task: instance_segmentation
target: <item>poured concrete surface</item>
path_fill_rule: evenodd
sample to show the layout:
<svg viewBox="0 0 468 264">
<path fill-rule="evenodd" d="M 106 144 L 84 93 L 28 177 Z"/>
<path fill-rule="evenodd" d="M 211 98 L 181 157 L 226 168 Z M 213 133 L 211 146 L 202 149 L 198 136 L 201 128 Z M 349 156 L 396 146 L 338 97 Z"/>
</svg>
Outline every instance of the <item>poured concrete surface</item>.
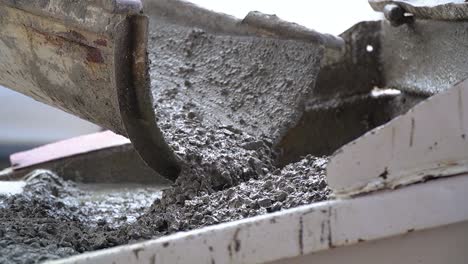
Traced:
<svg viewBox="0 0 468 264">
<path fill-rule="evenodd" d="M 34 263 L 41 262 L 47 259 L 54 259 L 92 249 L 96 249 L 117 244 L 115 240 L 107 240 L 104 234 L 122 226 L 134 223 L 139 216 L 151 205 L 153 201 L 161 196 L 161 186 L 140 185 L 136 184 L 116 185 L 108 184 L 78 185 L 64 180 L 47 171 L 35 171 L 22 182 L 0 182 L 0 189 L 8 187 L 8 193 L 4 192 L 0 194 L 0 263 Z"/>
</svg>

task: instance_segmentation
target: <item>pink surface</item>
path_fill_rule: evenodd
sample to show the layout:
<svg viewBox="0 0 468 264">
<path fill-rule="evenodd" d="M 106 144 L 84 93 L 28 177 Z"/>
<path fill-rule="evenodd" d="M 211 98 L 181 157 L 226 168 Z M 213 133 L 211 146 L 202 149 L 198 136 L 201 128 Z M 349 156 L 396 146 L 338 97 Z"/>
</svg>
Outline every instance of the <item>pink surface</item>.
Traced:
<svg viewBox="0 0 468 264">
<path fill-rule="evenodd" d="M 15 169 L 19 169 L 51 161 L 88 153 L 108 148 L 124 145 L 130 143 L 129 139 L 109 131 L 102 132 L 81 136 L 45 145 L 26 151 L 13 154 L 10 157 L 11 166 Z"/>
</svg>

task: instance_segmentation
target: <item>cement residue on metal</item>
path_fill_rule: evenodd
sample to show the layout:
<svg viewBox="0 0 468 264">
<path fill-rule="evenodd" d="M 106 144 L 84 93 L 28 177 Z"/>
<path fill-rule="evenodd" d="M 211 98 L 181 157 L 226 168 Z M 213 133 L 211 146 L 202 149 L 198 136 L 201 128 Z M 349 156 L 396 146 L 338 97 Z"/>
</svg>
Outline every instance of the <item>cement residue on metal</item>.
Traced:
<svg viewBox="0 0 468 264">
<path fill-rule="evenodd" d="M 303 111 L 305 101 L 315 87 L 315 82 L 323 52 L 323 47 L 303 41 L 289 40 L 261 37 L 214 34 L 200 29 L 172 24 L 152 18 L 149 49 L 151 64 L 150 72 L 153 89 L 158 93 L 170 93 L 166 96 L 156 95 L 156 104 L 177 103 L 181 100 L 186 103 L 178 106 L 191 109 L 192 118 L 202 118 L 201 122 L 216 126 L 233 126 L 255 137 L 268 136 L 274 145 L 288 129 L 296 124 Z M 158 122 L 164 133 L 165 128 Z M 171 139 L 165 138 L 170 145 Z M 197 104 L 195 109 L 191 104 Z"/>
<path fill-rule="evenodd" d="M 203 31 L 186 31 L 176 39 L 163 38 L 169 42 L 161 41 L 157 33 L 151 34 L 150 57 L 153 62 L 150 71 L 159 125 L 167 141 L 181 159 L 182 171 L 176 182 L 168 189 L 164 190 L 160 199 L 150 192 L 112 196 L 115 201 L 108 197 L 95 199 L 85 190 L 47 172 L 42 172 L 26 185 L 23 193 L 2 199 L 0 211 L 0 262 L 31 263 L 134 242 L 198 228 L 205 226 L 249 217 L 328 199 L 330 193 L 325 178 L 326 158 L 308 156 L 298 162 L 279 169 L 274 163 L 276 156 L 273 145 L 277 139 L 274 124 L 264 122 L 274 120 L 275 112 L 267 111 L 273 116 L 258 120 L 260 124 L 254 124 L 248 113 L 257 100 L 265 100 L 262 95 L 248 94 L 249 87 L 266 80 L 252 77 L 261 74 L 267 65 L 260 65 L 253 60 L 236 70 L 250 75 L 241 80 L 234 78 L 238 74 L 229 62 L 229 56 L 236 56 L 236 52 L 213 48 L 225 57 L 225 63 L 215 64 L 226 76 L 205 76 L 209 82 L 223 82 L 224 89 L 215 91 L 225 95 L 226 100 L 206 103 L 202 99 L 211 93 L 194 96 L 194 91 L 201 91 L 206 80 L 193 78 L 189 73 L 205 69 L 212 61 L 197 60 L 196 64 L 179 65 L 185 60 L 176 61 L 175 58 L 183 58 L 196 51 L 196 45 L 210 43 L 210 38 L 205 38 Z M 278 114 L 281 120 L 277 124 L 283 126 L 288 119 L 295 119 L 296 109 L 283 108 Z M 269 85 L 279 85 L 286 89 L 295 82 L 273 80 Z M 171 41 L 183 41 L 179 43 L 171 43 L 177 48 L 182 43 L 186 48 L 163 51 L 170 48 Z M 281 64 L 304 58 L 292 57 L 276 63 Z M 302 98 L 292 98 L 291 102 L 283 101 L 287 104 L 296 105 Z M 178 69 L 174 72 L 168 71 L 163 62 L 171 64 L 169 68 Z M 257 109 L 257 118 L 266 109 Z M 243 109 L 242 102 L 253 104 Z M 262 84 L 266 93 L 269 87 Z M 256 125 L 263 129 L 255 130 Z M 211 46 L 220 44 L 215 41 Z M 133 216 L 137 221 L 131 222 Z M 279 64 L 273 67 L 283 67 Z"/>
</svg>

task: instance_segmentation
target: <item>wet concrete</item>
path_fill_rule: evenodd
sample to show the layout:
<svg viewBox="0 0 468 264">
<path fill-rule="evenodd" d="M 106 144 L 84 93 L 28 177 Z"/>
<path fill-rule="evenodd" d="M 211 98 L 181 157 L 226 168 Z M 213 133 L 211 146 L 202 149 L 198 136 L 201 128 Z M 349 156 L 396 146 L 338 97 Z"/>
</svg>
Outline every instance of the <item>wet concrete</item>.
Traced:
<svg viewBox="0 0 468 264">
<path fill-rule="evenodd" d="M 362 23 L 343 35 L 347 43 L 347 55 L 335 64 L 325 66 L 317 76 L 324 51 L 322 47 L 311 45 L 303 42 L 209 32 L 152 19 L 149 40 L 150 75 L 158 124 L 166 140 L 180 159 L 181 173 L 174 184 L 161 192 L 158 188 L 131 186 L 121 189 L 112 186 L 82 185 L 66 181 L 50 172 L 42 171 L 27 179 L 22 193 L 0 197 L 0 263 L 33 263 L 163 236 L 178 232 L 281 210 L 328 199 L 332 196 L 324 175 L 329 158 L 306 155 L 310 153 L 330 154 L 337 147 L 405 110 L 424 98 L 416 96 L 407 102 L 406 97 L 373 99 L 367 97 L 374 86 L 385 85 L 377 55 L 380 49 L 380 22 Z M 342 116 L 342 111 L 353 112 L 358 100 L 367 100 L 358 110 L 349 115 Z M 378 108 L 384 111 L 366 116 Z M 308 102 L 307 113 L 303 115 Z"/>
<path fill-rule="evenodd" d="M 379 47 L 374 35 L 361 39 L 351 31 L 346 33 L 356 44 L 346 46 L 350 50 L 361 50 L 344 58 L 344 66 L 328 65 L 315 82 L 324 49 L 304 42 L 215 34 L 191 27 L 183 27 L 152 19 L 149 50 L 151 84 L 158 124 L 165 138 L 180 160 L 181 172 L 175 183 L 162 191 L 158 188 L 125 185 L 83 185 L 70 182 L 44 171 L 26 182 L 23 193 L 0 198 L 0 263 L 33 263 L 168 235 L 177 232 L 268 213 L 328 199 L 332 196 L 324 174 L 329 159 L 318 155 L 331 153 L 334 149 L 405 110 L 422 98 L 406 101 L 406 97 L 370 98 L 369 93 L 373 86 L 380 83 L 378 70 L 369 74 L 355 65 L 355 57 L 363 58 L 363 65 L 374 65 L 374 55 L 359 56 L 370 42 L 377 51 Z M 372 23 L 355 26 L 358 32 L 378 31 L 378 24 Z M 343 72 L 348 75 L 343 81 L 333 80 Z M 363 71 L 359 78 L 355 78 L 353 69 Z M 128 179 L 136 177 L 129 170 Z M 372 117 L 366 116 L 367 112 L 375 112 Z M 343 110 L 350 115 L 340 115 Z"/>
<path fill-rule="evenodd" d="M 182 181 L 165 191 L 161 199 L 156 198 L 159 194 L 157 188 L 130 188 L 126 186 L 123 191 L 111 186 L 85 186 L 66 181 L 48 171 L 37 171 L 35 176 L 27 180 L 23 193 L 0 198 L 0 263 L 37 263 L 49 259 L 55 259 L 90 251 L 167 235 L 173 233 L 276 211 L 327 199 L 330 193 L 324 177 L 327 159 L 308 156 L 301 161 L 287 166 L 283 169 L 272 169 L 228 188 L 227 185 L 216 190 L 200 186 L 196 189 Z M 213 175 L 203 174 L 201 169 L 193 171 L 194 168 L 186 167 L 185 172 L 196 173 L 204 179 Z M 192 198 L 187 198 L 196 191 Z"/>
<path fill-rule="evenodd" d="M 274 145 L 302 115 L 306 100 L 314 89 L 320 63 L 323 57 L 324 47 L 303 41 L 262 37 L 229 35 L 229 33 L 220 33 L 214 34 L 204 30 L 191 27 L 185 27 L 152 17 L 150 21 L 150 42 L 149 46 L 152 69 L 150 72 L 153 90 L 157 92 L 172 93 L 170 100 L 164 99 L 169 95 L 156 95 L 158 108 L 162 104 L 169 102 L 190 110 L 189 115 L 211 126 L 232 126 L 255 137 L 268 136 Z M 167 130 L 158 123 L 163 133 Z M 166 137 L 166 141 L 170 144 L 171 140 Z"/>
<path fill-rule="evenodd" d="M 107 231 L 113 230 L 122 225 L 134 223 L 139 216 L 143 214 L 153 201 L 161 195 L 161 187 L 156 187 L 137 185 L 102 185 L 85 186 L 64 180 L 49 171 L 39 170 L 28 175 L 24 182 L 23 192 L 16 194 L 4 194 L 0 196 L 0 263 L 37 263 L 47 259 L 55 259 L 86 251 L 112 246 L 118 244 L 105 236 Z"/>
<path fill-rule="evenodd" d="M 314 83 L 313 78 L 308 80 L 308 73 L 317 74 L 315 55 L 322 51 L 313 49 L 307 50 L 308 45 L 290 47 L 288 43 L 251 43 L 245 46 L 241 40 L 217 39 L 202 31 L 192 29 L 182 32 L 172 28 L 165 28 L 168 32 L 160 31 L 153 32 L 150 37 L 151 78 L 159 127 L 181 161 L 182 171 L 176 182 L 162 192 L 161 198 L 157 198 L 158 190 L 136 188 L 128 191 L 118 191 L 112 186 L 110 193 L 101 185 L 97 191 L 85 186 L 66 181 L 47 172 L 39 172 L 34 178 L 28 180 L 23 193 L 2 198 L 0 213 L 0 263 L 32 263 L 59 258 L 84 252 L 159 237 L 178 232 L 294 207 L 328 199 L 330 193 L 325 178 L 326 157 L 320 158 L 308 156 L 281 169 L 275 166 L 276 153 L 273 146 L 285 128 L 298 119 L 304 95 Z M 277 64 L 261 65 L 254 59 L 237 64 L 228 60 L 239 52 L 251 52 L 260 56 L 266 56 Z M 304 77 L 292 80 L 266 80 L 261 71 L 270 72 L 274 69 L 287 69 Z M 295 97 L 280 99 L 269 103 L 264 100 L 281 96 L 281 89 L 300 89 Z M 281 48 L 288 57 L 274 58 L 276 54 L 261 50 L 262 45 Z M 309 60 L 313 68 L 297 69 L 293 64 Z M 240 40 L 240 49 L 228 51 L 224 45 Z M 198 71 L 214 73 L 206 79 L 189 74 Z M 269 93 L 273 85 L 280 85 L 279 94 L 270 97 Z M 214 57 L 205 56 L 210 48 L 218 54 Z M 297 52 L 310 54 L 303 58 L 297 57 Z M 255 94 L 256 85 L 261 85 L 260 94 Z M 220 68 L 217 76 L 213 67 Z"/>
</svg>

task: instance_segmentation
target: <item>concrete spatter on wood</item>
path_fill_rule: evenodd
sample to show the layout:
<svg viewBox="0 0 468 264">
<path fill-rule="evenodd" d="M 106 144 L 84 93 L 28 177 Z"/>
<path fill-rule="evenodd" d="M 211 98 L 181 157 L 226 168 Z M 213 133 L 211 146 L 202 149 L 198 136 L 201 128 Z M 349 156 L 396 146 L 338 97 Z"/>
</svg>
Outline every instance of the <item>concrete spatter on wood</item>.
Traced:
<svg viewBox="0 0 468 264">
<path fill-rule="evenodd" d="M 308 73 L 315 70 L 290 67 L 297 61 L 309 60 L 312 65 L 318 63 L 314 58 L 320 50 L 306 51 L 305 46 L 296 45 L 285 51 L 288 56 L 275 59 L 276 55 L 267 50 L 258 52 L 276 65 L 261 65 L 260 58 L 243 61 L 235 71 L 230 60 L 239 55 L 232 50 L 225 50 L 224 40 L 217 41 L 202 31 L 191 29 L 168 39 L 156 31 L 150 35 L 150 58 L 153 62 L 150 71 L 159 125 L 165 137 L 181 160 L 182 172 L 174 185 L 164 191 L 161 199 L 157 199 L 147 211 L 134 222 L 117 226 L 105 221 L 94 224 L 83 221 L 83 208 L 75 209 L 68 203 L 59 206 L 64 213 L 56 214 L 57 199 L 48 192 L 18 195 L 17 200 L 26 195 L 32 196 L 18 208 L 8 200 L 4 202 L 7 206 L 1 209 L 1 223 L 8 232 L 9 239 L 0 241 L 9 247 L 0 248 L 3 262 L 14 261 L 20 263 L 56 258 L 167 235 L 179 231 L 184 231 L 267 213 L 327 199 L 330 193 L 326 183 L 324 170 L 328 160 L 311 156 L 282 168 L 277 168 L 274 163 L 276 156 L 274 146 L 284 129 L 298 118 L 302 100 L 308 86 L 313 86 L 313 80 L 306 81 Z M 278 67 L 304 79 L 295 78 L 291 81 L 278 79 L 266 80 L 261 71 L 270 71 L 270 67 Z M 189 62 L 201 48 L 196 45 L 202 45 L 201 51 L 209 48 L 219 53 L 203 62 L 204 56 L 198 58 L 195 64 Z M 206 71 L 210 63 L 219 69 L 219 76 L 211 69 L 213 75 L 202 73 L 196 76 L 191 74 L 201 70 Z M 240 48 L 240 52 L 259 49 L 260 41 Z M 296 88 L 298 80 L 303 85 L 298 94 L 280 92 Z M 43 208 L 39 216 L 27 214 L 31 207 Z M 255 85 L 262 85 L 263 89 L 260 94 L 253 93 Z M 197 95 L 205 85 L 213 90 Z M 272 90 L 277 90 L 278 94 L 267 95 Z M 280 44 L 270 43 L 273 50 Z M 275 96 L 278 101 L 267 103 L 266 99 L 274 100 Z M 282 102 L 280 96 L 291 96 Z M 51 232 L 39 231 L 52 227 Z M 71 199 L 71 194 L 60 199 Z M 225 56 L 225 62 L 216 56 Z M 282 89 L 269 89 L 276 85 Z M 307 52 L 307 57 L 298 56 Z M 167 34 L 175 31 L 169 28 Z M 257 117 L 249 116 L 250 112 Z M 199 76 L 206 76 L 206 80 Z"/>
</svg>

